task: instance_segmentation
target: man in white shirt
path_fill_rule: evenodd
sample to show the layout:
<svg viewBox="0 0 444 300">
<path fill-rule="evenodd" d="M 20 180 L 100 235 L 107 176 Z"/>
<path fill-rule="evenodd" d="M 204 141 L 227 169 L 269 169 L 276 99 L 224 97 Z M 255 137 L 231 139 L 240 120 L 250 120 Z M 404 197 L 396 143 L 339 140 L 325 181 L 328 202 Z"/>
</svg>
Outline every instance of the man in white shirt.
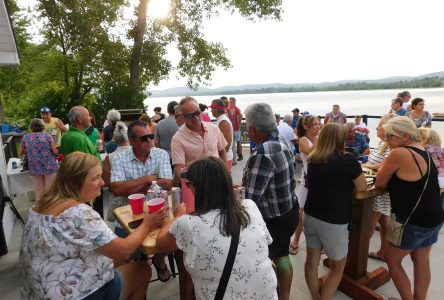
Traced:
<svg viewBox="0 0 444 300">
<path fill-rule="evenodd" d="M 289 146 L 292 153 L 295 154 L 295 145 L 296 141 L 293 129 L 291 126 L 293 118 L 293 116 L 289 115 L 285 115 L 282 122 L 280 123 L 278 127 L 279 135 L 284 138 L 287 142 Z"/>
</svg>

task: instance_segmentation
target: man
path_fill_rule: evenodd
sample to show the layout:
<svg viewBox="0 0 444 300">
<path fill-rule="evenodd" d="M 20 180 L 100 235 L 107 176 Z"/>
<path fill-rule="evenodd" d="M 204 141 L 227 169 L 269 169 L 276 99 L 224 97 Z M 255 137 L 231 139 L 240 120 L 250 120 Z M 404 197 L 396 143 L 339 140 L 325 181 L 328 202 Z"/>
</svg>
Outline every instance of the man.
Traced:
<svg viewBox="0 0 444 300">
<path fill-rule="evenodd" d="M 402 107 L 403 103 L 403 100 L 399 97 L 392 100 L 391 109 L 392 109 L 392 113 L 394 113 L 399 116 L 404 116 L 407 112 L 407 110 Z"/>
<path fill-rule="evenodd" d="M 235 165 L 237 161 L 242 161 L 243 159 L 241 139 L 241 132 L 240 127 L 243 116 L 240 109 L 236 105 L 236 100 L 234 97 L 230 97 L 229 100 L 230 104 L 227 109 L 228 116 L 232 124 L 233 128 L 233 145 L 232 150 L 233 154 L 237 154 L 238 155 L 237 160 L 235 155 L 233 157 L 233 165 Z"/>
<path fill-rule="evenodd" d="M 64 156 L 66 156 L 73 152 L 78 151 L 89 154 L 94 155 L 101 159 L 100 155 L 84 131 L 91 126 L 91 117 L 88 111 L 85 107 L 81 106 L 75 106 L 70 109 L 68 116 L 70 124 L 69 130 L 62 136 L 61 141 L 61 151 Z M 100 215 L 103 219 L 103 192 L 93 203 L 93 207 Z"/>
<path fill-rule="evenodd" d="M 175 115 L 175 106 L 179 104 L 175 101 L 170 101 L 167 106 L 168 117 L 163 120 L 159 121 L 158 125 L 157 125 L 155 134 L 154 139 L 154 144 L 155 146 L 164 150 L 168 152 L 170 158 L 171 160 L 171 142 L 172 138 L 178 129 L 179 127 L 176 122 Z"/>
<path fill-rule="evenodd" d="M 226 150 L 227 142 L 222 133 L 217 126 L 211 123 L 202 121 L 200 117 L 200 111 L 197 101 L 191 97 L 184 97 L 179 104 L 179 110 L 186 122 L 181 126 L 173 137 L 171 145 L 172 153 L 172 161 L 174 168 L 174 175 L 173 186 L 177 186 L 180 179 L 180 174 L 184 168 L 189 166 L 193 162 L 203 156 L 214 156 L 222 159 L 226 164 Z"/>
<path fill-rule="evenodd" d="M 363 134 L 357 133 L 355 131 L 355 123 L 351 122 L 347 122 L 344 126 L 348 127 L 347 128 L 347 134 L 345 142 L 345 147 L 351 149 L 353 152 L 357 157 L 365 155 L 367 155 L 370 153 L 369 148 L 368 142 Z"/>
<path fill-rule="evenodd" d="M 227 145 L 225 148 L 227 159 L 227 166 L 231 174 L 232 169 L 233 157 L 232 145 L 233 143 L 233 128 L 232 124 L 230 120 L 225 112 L 225 108 L 224 104 L 222 100 L 217 99 L 213 100 L 210 106 L 212 115 L 216 118 L 216 124 L 219 128 L 223 135 L 227 143 Z"/>
<path fill-rule="evenodd" d="M 290 148 L 292 154 L 295 154 L 295 147 L 296 141 L 293 129 L 290 125 L 292 124 L 293 117 L 291 115 L 287 114 L 288 115 L 284 115 L 283 120 L 280 125 L 279 123 L 278 129 L 280 136 L 286 140 Z"/>
<path fill-rule="evenodd" d="M 112 157 L 111 162 L 111 190 L 114 196 L 127 197 L 132 194 L 139 193 L 145 194 L 154 180 L 155 182 L 164 189 L 168 190 L 171 188 L 172 174 L 169 156 L 165 150 L 153 147 L 153 142 L 154 136 L 145 122 L 137 120 L 130 123 L 128 127 L 128 136 L 132 149 L 120 153 Z M 166 265 L 164 259 L 165 255 L 159 254 L 152 259 L 154 265 L 158 273 L 159 279 L 164 282 L 170 278 L 171 274 Z M 126 234 L 122 228 L 116 227 L 116 234 L 121 237 L 126 237 Z"/>
<path fill-rule="evenodd" d="M 298 222 L 298 215 L 299 207 L 296 194 L 295 165 L 292 154 L 286 142 L 279 138 L 279 133 L 276 127 L 274 115 L 270 106 L 264 103 L 256 103 L 246 108 L 245 113 L 247 129 L 249 136 L 258 146 L 249 158 L 245 167 L 242 181 L 242 185 L 245 189 L 245 197 L 254 201 L 257 205 L 264 219 L 273 241 L 269 248 L 269 256 L 274 262 L 276 266 L 280 299 L 289 299 L 293 271 L 288 255 L 290 239 L 293 234 Z"/>
<path fill-rule="evenodd" d="M 332 112 L 326 114 L 324 121 L 324 124 L 331 123 L 335 123 L 344 124 L 347 122 L 346 115 L 340 111 L 340 106 L 336 104 L 334 104 L 332 108 Z"/>
<path fill-rule="evenodd" d="M 43 106 L 40 110 L 41 115 L 44 125 L 44 132 L 48 132 L 52 136 L 57 147 L 59 148 L 61 144 L 61 133 L 67 131 L 67 129 L 61 120 L 52 116 L 51 110 L 49 107 Z"/>
<path fill-rule="evenodd" d="M 154 115 L 152 118 L 152 121 L 156 123 L 157 123 L 161 120 L 165 119 L 165 114 L 161 113 L 161 107 L 155 107 L 153 111 L 154 111 L 155 114 Z"/>
<path fill-rule="evenodd" d="M 299 121 L 300 116 L 299 114 L 300 112 L 298 108 L 296 108 L 292 110 L 293 116 L 291 126 L 294 130 L 295 129 L 297 125 L 298 119 Z"/>
<path fill-rule="evenodd" d="M 407 110 L 409 105 L 409 102 L 411 98 L 411 95 L 409 91 L 404 91 L 400 93 L 399 93 L 397 97 L 401 98 L 403 102 L 402 107 L 403 109 Z"/>
</svg>

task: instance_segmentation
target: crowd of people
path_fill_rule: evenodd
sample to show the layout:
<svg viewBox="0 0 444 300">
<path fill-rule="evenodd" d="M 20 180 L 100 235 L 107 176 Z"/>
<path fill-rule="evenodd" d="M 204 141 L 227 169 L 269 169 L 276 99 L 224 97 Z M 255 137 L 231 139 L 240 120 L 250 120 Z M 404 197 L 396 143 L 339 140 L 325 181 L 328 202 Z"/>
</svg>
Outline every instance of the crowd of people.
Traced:
<svg viewBox="0 0 444 300">
<path fill-rule="evenodd" d="M 425 299 L 431 276 L 429 255 L 444 220 L 438 177 L 444 158 L 440 137 L 431 127 L 431 116 L 424 108 L 424 99 L 415 97 L 409 104 L 410 92 L 402 92 L 392 102 L 390 112 L 382 117 L 376 129 L 380 141 L 376 149 L 369 148 L 369 129 L 358 115 L 352 123 L 336 103 L 324 119 L 296 109 L 280 118 L 266 103 L 251 104 L 243 112 L 237 107 L 235 98 L 220 97 L 207 106 L 190 97 L 168 103 L 166 116 L 157 106 L 153 118 L 145 114 L 128 124 L 122 122 L 119 111 L 110 109 L 102 131 L 93 124 L 94 116 L 83 106 L 72 107 L 68 114 L 69 126 L 51 115 L 51 108 L 41 107 L 41 119 L 32 119 L 29 133 L 22 138 L 22 155 L 26 158 L 36 191 L 36 203 L 31 209 L 24 229 L 20 255 L 21 287 L 20 292 L 22 299 L 144 299 L 152 271 L 145 258 L 137 249 L 150 231 L 160 228 L 156 243 L 158 252 L 151 260 L 160 281 L 168 281 L 172 274 L 165 263 L 165 257 L 179 248 L 184 254 L 183 260 L 187 274 L 187 299 L 289 299 L 294 271 L 289 256 L 298 254 L 301 234 L 305 235 L 307 254 L 303 273 L 312 299 L 331 299 L 338 288 L 347 259 L 353 192 L 366 191 L 367 183 L 363 169 L 376 172 L 375 187 L 386 189 L 387 193 L 374 198 L 370 239 L 373 235 L 376 224 L 380 223 L 380 249 L 369 252 L 369 257 L 386 262 L 393 281 L 402 299 Z M 128 195 L 146 192 L 154 182 L 165 190 L 181 186 L 183 203 L 175 208 L 173 222 L 165 222 L 166 209 L 145 216 L 142 225 L 129 235 L 111 213 L 114 209 L 128 204 Z M 252 151 L 243 170 L 242 182 L 233 182 L 231 173 L 237 162 L 243 160 L 240 128 L 243 116 Z M 393 218 L 406 226 L 400 245 L 388 243 L 386 236 Z M 328 257 L 330 270 L 320 288 L 318 277 L 318 266 L 322 252 Z M 401 263 L 408 254 L 415 264 L 413 288 Z M 104 222 L 103 189 L 109 189 L 111 196 L 106 220 L 115 223 L 112 229 Z M 233 188 L 244 187 L 245 199 L 237 200 Z M 301 178 L 296 177 L 296 164 L 300 161 L 302 165 Z M 300 178 L 299 195 L 295 190 Z M 229 272 L 224 271 L 232 258 Z M 215 120 L 211 122 L 207 108 Z M 106 154 L 100 155 L 103 146 Z"/>
</svg>

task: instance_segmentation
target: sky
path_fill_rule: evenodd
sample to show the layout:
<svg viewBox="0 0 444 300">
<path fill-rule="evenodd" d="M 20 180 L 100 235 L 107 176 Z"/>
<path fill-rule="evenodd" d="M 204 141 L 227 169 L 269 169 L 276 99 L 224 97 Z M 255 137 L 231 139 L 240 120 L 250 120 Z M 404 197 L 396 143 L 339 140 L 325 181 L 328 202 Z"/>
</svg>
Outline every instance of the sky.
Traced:
<svg viewBox="0 0 444 300">
<path fill-rule="evenodd" d="M 393 76 L 416 76 L 444 70 L 444 47 L 442 15 L 444 1 L 440 0 L 410 1 L 388 0 L 359 1 L 353 0 L 283 0 L 283 10 L 282 21 L 260 21 L 254 23 L 236 15 L 223 14 L 206 22 L 204 34 L 208 40 L 221 42 L 227 49 L 227 55 L 233 67 L 227 71 L 217 70 L 213 76 L 211 88 L 230 85 L 273 83 L 299 83 L 362 79 L 377 79 Z M 184 80 L 176 80 L 173 73 L 169 80 L 161 82 L 157 87 L 151 85 L 150 89 L 162 89 L 186 85 Z M 173 61 L 177 60 L 178 55 L 172 48 L 169 54 Z"/>
</svg>

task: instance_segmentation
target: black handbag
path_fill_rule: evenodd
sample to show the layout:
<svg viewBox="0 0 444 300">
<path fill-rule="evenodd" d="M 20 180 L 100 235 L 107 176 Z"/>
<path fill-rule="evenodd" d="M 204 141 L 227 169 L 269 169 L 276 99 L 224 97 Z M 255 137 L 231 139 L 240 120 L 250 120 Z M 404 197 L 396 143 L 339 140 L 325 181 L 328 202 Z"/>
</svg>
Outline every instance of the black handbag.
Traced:
<svg viewBox="0 0 444 300">
<path fill-rule="evenodd" d="M 239 241 L 240 229 L 233 236 L 232 234 L 231 241 L 229 251 L 227 258 L 219 284 L 216 293 L 214 300 L 222 300 L 225 293 L 226 289 L 231 273 L 235 259 L 237 251 Z"/>
</svg>

